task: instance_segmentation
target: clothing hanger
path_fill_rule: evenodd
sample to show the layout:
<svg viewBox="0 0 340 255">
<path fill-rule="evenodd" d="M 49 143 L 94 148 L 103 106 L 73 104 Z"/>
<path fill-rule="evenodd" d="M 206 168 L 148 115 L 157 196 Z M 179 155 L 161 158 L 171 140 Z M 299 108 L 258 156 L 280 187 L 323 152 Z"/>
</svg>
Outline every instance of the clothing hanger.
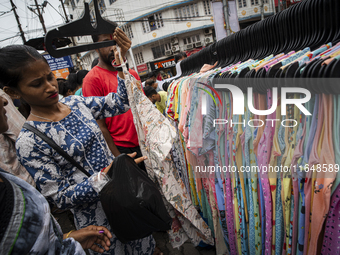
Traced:
<svg viewBox="0 0 340 255">
<path fill-rule="evenodd" d="M 332 25 L 335 25 L 335 29 L 336 33 L 333 39 L 334 44 L 338 43 L 340 40 L 340 14 L 339 16 L 340 10 L 340 5 L 339 1 L 332 1 L 333 11 L 334 14 L 333 14 L 336 20 L 336 22 Z"/>
<path fill-rule="evenodd" d="M 295 10 L 297 6 L 295 5 L 293 5 L 290 10 L 286 13 L 287 23 L 287 30 L 289 37 L 286 39 L 288 39 L 287 50 L 288 52 L 292 50 L 296 50 L 296 48 L 294 48 L 295 40 L 296 40 L 295 29 L 297 28 L 295 19 Z"/>
<path fill-rule="evenodd" d="M 296 61 L 294 62 L 288 66 L 285 74 L 285 78 L 293 78 L 296 76 L 294 76 L 299 66 L 299 63 Z"/>
<path fill-rule="evenodd" d="M 82 18 L 52 30 L 48 31 L 45 38 L 45 46 L 50 55 L 54 57 L 61 57 L 77 53 L 114 45 L 117 43 L 113 40 L 101 42 L 91 43 L 86 45 L 82 45 L 70 47 L 59 49 L 55 49 L 52 42 L 56 38 L 78 36 L 91 35 L 108 34 L 112 34 L 114 26 L 110 23 L 106 21 L 102 18 L 98 9 L 98 4 L 97 0 L 93 0 L 95 12 L 96 22 L 94 27 L 91 23 L 91 20 L 89 8 L 89 4 L 84 1 L 84 14 Z"/>
<path fill-rule="evenodd" d="M 323 33 L 321 41 L 324 42 L 331 42 L 333 37 L 334 37 L 334 29 L 332 25 L 333 24 L 335 24 L 332 22 L 336 22 L 334 19 L 333 12 L 331 9 L 331 5 L 330 0 L 324 0 L 326 1 L 322 1 L 324 13 L 325 13 L 325 17 L 323 18 L 324 22 L 323 26 L 322 24 L 323 32 Z"/>
<path fill-rule="evenodd" d="M 334 78 L 340 78 L 340 60 L 336 60 L 332 65 L 330 75 L 329 77 Z M 331 90 L 335 92 L 335 94 L 340 94 L 340 88 L 337 82 L 331 82 Z"/>
<path fill-rule="evenodd" d="M 321 68 L 321 64 L 325 61 L 321 59 L 320 59 L 314 63 L 309 70 L 307 74 L 308 77 L 311 78 L 317 78 L 318 76 L 318 74 Z M 315 82 L 311 81 L 309 87 L 310 89 L 311 87 L 311 92 L 313 92 L 317 94 L 325 93 L 325 90 L 323 86 L 321 86 Z"/>
<path fill-rule="evenodd" d="M 300 36 L 301 40 L 301 48 L 304 48 L 308 46 L 309 44 L 309 40 L 310 32 L 309 34 L 310 28 L 310 24 L 308 21 L 308 15 L 309 17 L 307 10 L 308 7 L 307 2 L 309 1 L 304 1 L 299 4 L 300 9 L 299 14 L 301 23 L 298 24 L 301 24 Z"/>
</svg>

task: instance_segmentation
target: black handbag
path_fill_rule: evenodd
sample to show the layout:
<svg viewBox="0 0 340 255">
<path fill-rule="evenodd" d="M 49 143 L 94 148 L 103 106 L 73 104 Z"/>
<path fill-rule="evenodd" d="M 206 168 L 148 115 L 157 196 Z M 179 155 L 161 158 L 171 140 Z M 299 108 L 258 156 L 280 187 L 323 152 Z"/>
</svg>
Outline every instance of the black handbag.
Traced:
<svg viewBox="0 0 340 255">
<path fill-rule="evenodd" d="M 101 203 L 112 230 L 112 231 L 122 243 L 144 238 L 156 231 L 165 231 L 171 229 L 172 219 L 169 215 L 163 202 L 162 196 L 156 185 L 147 175 L 135 162 L 132 158 L 125 154 L 122 154 L 115 158 L 107 174 L 111 179 L 103 188 L 99 193 Z M 91 175 L 51 139 L 34 127 L 25 122 L 24 127 L 37 135 L 41 138 L 67 160 L 89 177 Z"/>
</svg>

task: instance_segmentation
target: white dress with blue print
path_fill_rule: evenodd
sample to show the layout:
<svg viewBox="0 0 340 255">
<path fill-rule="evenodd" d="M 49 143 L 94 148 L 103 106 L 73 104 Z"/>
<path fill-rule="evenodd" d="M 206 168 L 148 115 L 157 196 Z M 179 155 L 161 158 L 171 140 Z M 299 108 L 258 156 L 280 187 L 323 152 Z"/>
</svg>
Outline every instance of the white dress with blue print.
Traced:
<svg viewBox="0 0 340 255">
<path fill-rule="evenodd" d="M 104 97 L 88 97 L 72 96 L 64 98 L 60 101 L 71 108 L 71 113 L 63 119 L 57 122 L 50 122 L 28 121 L 28 123 L 44 133 L 80 164 L 87 171 L 91 174 L 89 178 L 60 155 L 38 136 L 26 129 L 22 129 L 16 144 L 17 152 L 20 162 L 24 165 L 35 181 L 39 190 L 49 201 L 55 203 L 60 209 L 70 209 L 74 215 L 76 227 L 81 228 L 91 225 L 104 226 L 111 229 L 103 210 L 98 194 L 94 188 L 97 173 L 112 162 L 114 158 L 106 143 L 96 120 L 114 116 L 125 113 L 129 108 L 126 89 L 123 79 L 118 78 L 118 84 L 117 93 L 111 93 Z M 155 246 L 155 241 L 151 236 L 138 240 L 123 245 L 114 235 L 110 251 L 103 254 L 152 254 Z"/>
</svg>

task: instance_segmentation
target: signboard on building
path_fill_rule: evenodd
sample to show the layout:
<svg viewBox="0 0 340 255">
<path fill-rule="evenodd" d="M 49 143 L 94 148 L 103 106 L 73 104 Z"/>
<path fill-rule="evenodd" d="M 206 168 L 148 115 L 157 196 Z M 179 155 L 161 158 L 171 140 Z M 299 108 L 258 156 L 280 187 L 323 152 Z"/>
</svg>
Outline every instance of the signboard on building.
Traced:
<svg viewBox="0 0 340 255">
<path fill-rule="evenodd" d="M 149 70 L 148 69 L 147 64 L 141 64 L 143 65 L 138 65 L 137 68 L 138 73 L 144 72 Z"/>
<path fill-rule="evenodd" d="M 140 76 L 146 75 L 148 72 L 148 68 L 147 64 L 142 64 L 137 66 L 137 71 Z"/>
<path fill-rule="evenodd" d="M 52 71 L 68 68 L 73 67 L 73 65 L 72 60 L 70 56 L 67 56 L 59 58 L 55 58 L 48 54 L 44 54 L 43 56 L 44 56 L 48 63 Z"/>
<path fill-rule="evenodd" d="M 62 78 L 66 79 L 68 77 L 69 73 L 69 72 L 68 68 L 63 68 L 65 69 L 61 69 L 52 71 L 54 74 L 56 78 Z"/>
<path fill-rule="evenodd" d="M 154 70 L 165 69 L 170 68 L 176 66 L 174 59 L 174 57 L 170 57 L 164 60 L 152 62 L 150 62 L 151 69 Z"/>
</svg>

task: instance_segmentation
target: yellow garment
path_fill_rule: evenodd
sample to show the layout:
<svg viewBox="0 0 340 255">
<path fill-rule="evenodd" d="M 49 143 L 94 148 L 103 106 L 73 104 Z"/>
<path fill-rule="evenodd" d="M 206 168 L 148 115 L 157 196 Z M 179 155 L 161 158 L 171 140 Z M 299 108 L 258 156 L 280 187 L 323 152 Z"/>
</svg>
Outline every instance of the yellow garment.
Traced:
<svg viewBox="0 0 340 255">
<path fill-rule="evenodd" d="M 158 110 L 163 114 L 163 112 L 166 108 L 167 94 L 168 93 L 164 91 L 161 91 L 157 93 L 160 94 L 161 100 L 160 102 L 156 102 L 155 104 Z"/>
<path fill-rule="evenodd" d="M 177 106 L 179 102 L 178 99 L 179 95 L 178 97 L 179 90 L 178 92 L 180 85 L 180 83 L 179 83 L 175 90 L 175 97 L 173 107 L 174 105 L 174 114 L 175 112 L 174 119 L 177 120 L 178 120 L 179 115 L 177 111 Z"/>
</svg>

